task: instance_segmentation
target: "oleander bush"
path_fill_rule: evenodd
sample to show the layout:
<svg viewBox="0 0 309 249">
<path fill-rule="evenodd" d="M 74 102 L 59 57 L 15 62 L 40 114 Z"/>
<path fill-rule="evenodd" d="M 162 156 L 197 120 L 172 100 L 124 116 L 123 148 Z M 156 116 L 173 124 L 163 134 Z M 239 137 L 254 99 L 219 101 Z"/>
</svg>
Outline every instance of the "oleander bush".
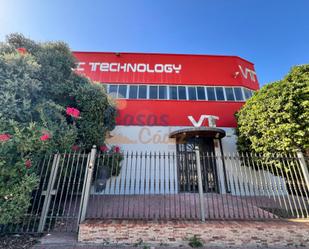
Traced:
<svg viewBox="0 0 309 249">
<path fill-rule="evenodd" d="M 114 104 L 106 93 L 104 87 L 79 74 L 74 71 L 76 61 L 68 46 L 62 42 L 52 42 L 38 43 L 26 38 L 20 34 L 11 34 L 0 45 L 0 225 L 19 221 L 30 205 L 31 191 L 37 186 L 38 180 L 36 173 L 36 168 L 41 157 L 48 153 L 61 152 L 72 149 L 90 150 L 92 145 L 103 145 L 106 133 L 114 128 L 115 124 L 116 109 Z"/>
</svg>

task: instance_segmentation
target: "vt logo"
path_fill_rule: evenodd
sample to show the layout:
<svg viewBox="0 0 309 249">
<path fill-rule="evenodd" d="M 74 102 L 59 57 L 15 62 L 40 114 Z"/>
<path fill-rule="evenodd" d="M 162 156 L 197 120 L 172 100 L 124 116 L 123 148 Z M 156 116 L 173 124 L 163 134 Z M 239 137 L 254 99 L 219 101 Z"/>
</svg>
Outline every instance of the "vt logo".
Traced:
<svg viewBox="0 0 309 249">
<path fill-rule="evenodd" d="M 250 76 L 251 81 L 255 82 L 256 80 L 256 76 L 255 78 L 256 74 L 255 71 L 251 70 L 247 68 L 243 69 L 241 65 L 239 65 L 239 70 L 240 68 L 241 73 L 246 80 L 248 77 L 248 73 Z"/>
<path fill-rule="evenodd" d="M 219 117 L 211 115 L 201 115 L 198 121 L 197 121 L 192 117 L 194 116 L 188 116 L 189 121 L 190 120 L 194 127 L 201 127 L 205 119 L 208 119 L 208 126 L 211 127 L 216 127 L 216 120 L 220 119 L 219 118 Z"/>
</svg>

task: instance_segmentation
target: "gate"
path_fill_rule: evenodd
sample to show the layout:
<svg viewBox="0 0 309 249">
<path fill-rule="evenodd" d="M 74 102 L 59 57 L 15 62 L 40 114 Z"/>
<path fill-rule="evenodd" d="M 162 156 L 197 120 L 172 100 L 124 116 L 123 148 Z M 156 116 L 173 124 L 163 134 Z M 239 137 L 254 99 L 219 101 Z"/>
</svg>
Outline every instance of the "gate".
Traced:
<svg viewBox="0 0 309 249">
<path fill-rule="evenodd" d="M 89 188 L 86 183 L 89 178 L 94 159 L 95 147 L 90 153 L 80 152 L 64 153 L 45 156 L 38 165 L 37 172 L 39 179 L 39 183 L 37 187 L 32 193 L 31 205 L 21 222 L 17 224 L 0 225 L 0 232 L 17 233 L 37 233 L 53 231 L 62 232 L 76 232 L 81 219 L 84 219 L 83 211 L 86 207 L 82 205 L 87 202 L 85 192 L 89 192 Z"/>
</svg>

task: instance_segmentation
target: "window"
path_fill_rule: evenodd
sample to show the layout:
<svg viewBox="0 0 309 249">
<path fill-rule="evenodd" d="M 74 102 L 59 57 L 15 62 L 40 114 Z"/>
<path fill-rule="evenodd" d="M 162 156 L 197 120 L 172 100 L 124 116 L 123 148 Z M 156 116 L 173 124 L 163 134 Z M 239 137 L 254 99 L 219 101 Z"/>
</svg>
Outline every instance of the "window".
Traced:
<svg viewBox="0 0 309 249">
<path fill-rule="evenodd" d="M 246 88 L 244 88 L 244 90 L 245 98 L 248 99 L 250 98 L 252 94 L 250 90 Z"/>
<path fill-rule="evenodd" d="M 239 87 L 235 87 L 234 89 L 235 97 L 237 101 L 243 101 L 244 100 L 243 97 L 242 89 Z"/>
<path fill-rule="evenodd" d="M 186 87 L 182 86 L 178 86 L 178 99 L 181 100 L 185 100 L 187 99 L 186 94 Z"/>
<path fill-rule="evenodd" d="M 134 85 L 130 85 L 129 90 L 129 99 L 137 99 L 137 94 L 138 86 Z"/>
<path fill-rule="evenodd" d="M 230 101 L 234 101 L 235 99 L 234 95 L 233 88 L 229 87 L 226 87 L 225 90 L 226 95 L 226 99 Z"/>
<path fill-rule="evenodd" d="M 118 92 L 118 98 L 126 98 L 127 94 L 127 85 L 119 85 Z"/>
<path fill-rule="evenodd" d="M 255 91 L 244 87 L 224 87 L 226 86 L 218 87 L 189 86 L 177 85 L 172 85 L 168 86 L 164 85 L 142 85 L 110 84 L 106 84 L 107 90 L 110 95 L 115 98 L 142 99 L 158 99 L 165 100 L 163 99 L 180 100 L 197 100 L 220 101 L 244 101 L 248 99 L 253 95 Z"/>
<path fill-rule="evenodd" d="M 188 90 L 189 100 L 196 100 L 197 99 L 196 92 L 196 88 L 194 87 L 188 87 Z"/>
<path fill-rule="evenodd" d="M 112 97 L 117 98 L 117 95 L 118 85 L 110 85 L 109 88 L 109 93 Z"/>
<path fill-rule="evenodd" d="M 147 86 L 141 85 L 139 86 L 138 97 L 140 99 L 146 99 L 147 97 Z"/>
<path fill-rule="evenodd" d="M 158 86 L 149 86 L 149 99 L 158 99 Z"/>
<path fill-rule="evenodd" d="M 225 100 L 223 89 L 223 87 L 216 87 L 216 99 L 220 101 L 221 100 Z"/>
<path fill-rule="evenodd" d="M 214 87 L 207 87 L 207 92 L 208 100 L 213 101 L 211 100 L 216 100 L 215 94 Z"/>
<path fill-rule="evenodd" d="M 159 86 L 159 99 L 167 99 L 167 87 L 165 86 Z"/>
<path fill-rule="evenodd" d="M 177 100 L 177 87 L 175 86 L 170 86 L 169 89 L 169 95 L 170 99 L 175 100 Z"/>
<path fill-rule="evenodd" d="M 205 88 L 203 87 L 197 87 L 197 98 L 200 100 L 205 100 L 206 99 L 205 92 Z"/>
</svg>

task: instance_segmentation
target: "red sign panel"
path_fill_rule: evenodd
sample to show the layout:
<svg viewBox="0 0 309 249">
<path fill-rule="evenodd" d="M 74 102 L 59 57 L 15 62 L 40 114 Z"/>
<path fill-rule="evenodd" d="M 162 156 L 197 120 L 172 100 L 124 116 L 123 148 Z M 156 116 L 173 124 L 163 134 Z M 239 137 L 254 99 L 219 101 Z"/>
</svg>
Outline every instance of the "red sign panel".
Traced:
<svg viewBox="0 0 309 249">
<path fill-rule="evenodd" d="M 227 86 L 241 86 L 254 90 L 258 90 L 259 86 L 253 64 L 237 56 L 184 55 L 164 54 L 126 53 L 74 52 L 78 62 L 77 72 L 85 75 L 95 81 L 106 83 L 133 84 L 180 85 Z M 140 99 L 136 100 L 131 99 L 127 100 L 120 100 L 119 113 L 117 120 L 117 125 L 143 125 L 166 126 L 193 126 L 187 116 L 191 116 L 198 121 L 201 115 L 211 115 L 218 116 L 217 127 L 236 127 L 235 112 L 239 110 L 244 102 L 220 101 L 206 101 L 154 100 Z"/>
<path fill-rule="evenodd" d="M 258 89 L 258 81 L 255 73 L 253 64 L 237 56 L 221 56 L 199 55 L 154 54 L 134 53 L 111 53 L 89 52 L 73 52 L 79 62 L 77 71 L 86 75 L 93 80 L 108 83 L 136 83 L 159 84 L 174 84 L 197 85 L 220 85 L 245 86 L 253 90 Z"/>
</svg>

